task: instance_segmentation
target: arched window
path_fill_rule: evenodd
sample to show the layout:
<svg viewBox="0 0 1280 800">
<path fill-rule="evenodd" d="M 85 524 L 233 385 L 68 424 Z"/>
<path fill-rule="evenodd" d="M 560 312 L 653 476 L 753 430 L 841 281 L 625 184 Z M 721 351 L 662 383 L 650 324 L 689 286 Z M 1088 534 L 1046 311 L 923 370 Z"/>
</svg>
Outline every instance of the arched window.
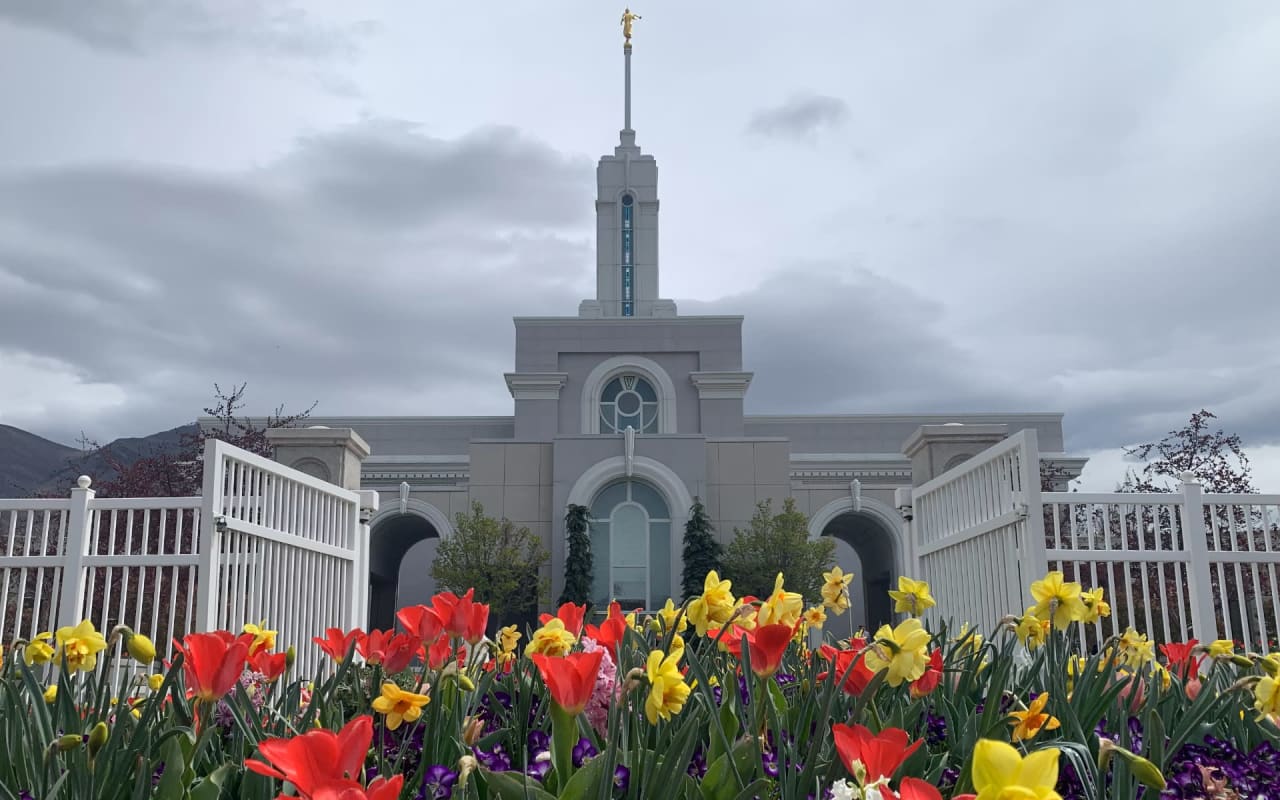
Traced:
<svg viewBox="0 0 1280 800">
<path fill-rule="evenodd" d="M 634 200 L 631 194 L 624 194 L 621 199 L 621 279 L 622 283 L 621 316 L 629 317 L 634 315 L 634 255 L 633 251 L 634 233 Z"/>
<path fill-rule="evenodd" d="M 659 607 L 671 594 L 671 522 L 668 506 L 661 494 L 649 485 L 625 478 L 607 485 L 596 496 L 590 507 L 594 575 L 593 592 L 595 603 L 602 605 L 615 600 L 625 609 L 637 608 L 652 609 Z"/>
<path fill-rule="evenodd" d="M 658 433 L 658 397 L 653 387 L 646 379 L 634 374 L 623 374 L 615 377 L 606 384 L 601 393 L 599 407 L 600 433 L 622 433 L 628 426 L 635 429 L 637 433 Z"/>
</svg>

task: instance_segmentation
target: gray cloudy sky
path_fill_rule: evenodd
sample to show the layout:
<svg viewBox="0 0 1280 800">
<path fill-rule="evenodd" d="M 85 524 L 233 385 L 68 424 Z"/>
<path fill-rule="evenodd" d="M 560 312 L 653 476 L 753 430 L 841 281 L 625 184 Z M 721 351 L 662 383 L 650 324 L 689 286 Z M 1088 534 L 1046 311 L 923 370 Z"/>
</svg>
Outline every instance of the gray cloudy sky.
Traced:
<svg viewBox="0 0 1280 800">
<path fill-rule="evenodd" d="M 689 313 L 744 313 L 751 412 L 1065 410 L 1070 449 L 1100 453 L 1092 480 L 1105 487 L 1120 476 L 1114 448 L 1163 433 L 1204 405 L 1247 440 L 1266 489 L 1280 490 L 1280 100 L 1280 7 L 1273 2 L 1149 2 L 712 3 L 636 0 L 634 127 L 662 168 L 662 291 Z M 0 10 L 0 382 L 0 420 L 60 440 L 148 433 L 193 419 L 215 383 L 249 382 L 254 410 L 311 404 L 324 414 L 506 414 L 512 407 L 501 376 L 513 357 L 512 315 L 570 315 L 592 291 L 594 159 L 614 146 L 621 123 L 620 7 L 592 2 L 472 4 L 276 0 L 9 0 Z"/>
</svg>

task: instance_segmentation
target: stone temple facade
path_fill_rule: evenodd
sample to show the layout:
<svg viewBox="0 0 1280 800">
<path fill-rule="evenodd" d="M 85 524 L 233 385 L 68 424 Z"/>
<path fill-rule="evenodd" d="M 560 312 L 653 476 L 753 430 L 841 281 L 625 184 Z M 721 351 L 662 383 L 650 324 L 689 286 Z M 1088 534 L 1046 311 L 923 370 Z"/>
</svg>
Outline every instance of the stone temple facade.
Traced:
<svg viewBox="0 0 1280 800">
<path fill-rule="evenodd" d="M 598 600 L 618 599 L 627 607 L 655 608 L 679 593 L 683 528 L 695 497 L 702 501 L 723 541 L 747 524 L 760 501 L 771 500 L 776 511 L 789 496 L 810 519 L 810 535 L 835 537 L 839 563 L 854 574 L 851 623 L 873 625 L 890 617 L 886 590 L 908 562 L 909 549 L 894 490 L 920 483 L 1016 430 L 1034 428 L 1041 447 L 1069 474 L 1078 474 L 1084 462 L 1064 455 L 1061 413 L 925 415 L 871 414 L 762 416 L 745 413 L 751 381 L 750 354 L 742 351 L 742 316 L 680 316 L 673 301 L 659 297 L 659 207 L 657 162 L 641 150 L 630 127 L 630 48 L 626 47 L 626 118 L 619 144 L 598 164 L 596 296 L 582 302 L 575 317 L 516 317 L 514 363 L 505 378 L 514 406 L 512 415 L 497 417 L 313 417 L 316 429 L 277 436 L 277 457 L 317 476 L 381 492 L 381 507 L 371 526 L 371 625 L 388 626 L 398 605 L 423 601 L 434 590 L 428 571 L 438 540 L 451 535 L 454 516 L 479 501 L 487 513 L 529 527 L 551 551 L 551 598 L 561 591 L 567 542 L 563 518 L 568 503 L 590 507 Z"/>
</svg>

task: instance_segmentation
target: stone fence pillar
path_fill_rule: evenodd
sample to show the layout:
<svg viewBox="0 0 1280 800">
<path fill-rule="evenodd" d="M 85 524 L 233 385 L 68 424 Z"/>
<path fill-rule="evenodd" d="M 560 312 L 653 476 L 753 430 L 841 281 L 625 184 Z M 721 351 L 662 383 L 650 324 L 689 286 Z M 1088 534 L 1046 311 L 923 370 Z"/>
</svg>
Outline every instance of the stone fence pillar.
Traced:
<svg viewBox="0 0 1280 800">
<path fill-rule="evenodd" d="M 352 429 L 314 426 L 305 428 L 274 428 L 266 431 L 267 438 L 273 448 L 273 456 L 276 461 L 312 476 L 353 491 L 359 490 L 361 483 L 361 464 L 371 453 L 369 445 Z"/>
</svg>

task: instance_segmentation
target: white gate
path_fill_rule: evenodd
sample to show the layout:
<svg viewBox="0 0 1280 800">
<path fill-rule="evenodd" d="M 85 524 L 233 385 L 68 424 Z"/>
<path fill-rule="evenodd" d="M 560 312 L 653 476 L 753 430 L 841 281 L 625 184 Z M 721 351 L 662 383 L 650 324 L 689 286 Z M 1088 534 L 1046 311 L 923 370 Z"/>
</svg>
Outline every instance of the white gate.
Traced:
<svg viewBox="0 0 1280 800">
<path fill-rule="evenodd" d="M 917 576 L 929 582 L 939 605 L 930 614 L 930 620 L 949 619 L 986 628 L 1008 614 L 1018 614 L 1025 608 L 1028 583 L 1046 572 L 1043 526 L 1038 511 L 1040 505 L 1039 460 L 1035 430 L 1023 430 L 911 491 L 913 518 L 910 526 Z"/>
<path fill-rule="evenodd" d="M 368 594 L 368 533 L 364 515 L 377 508 L 377 493 L 349 491 L 217 440 L 208 440 L 204 454 L 204 494 L 197 498 L 96 498 L 86 477 L 63 499 L 0 499 L 0 643 L 5 645 L 87 619 L 105 634 L 121 623 L 153 639 L 162 658 L 170 657 L 172 640 L 193 631 L 224 629 L 238 632 L 246 622 L 265 622 L 279 633 L 280 647 L 296 646 L 297 658 L 294 675 L 311 676 L 322 658 L 311 640 L 327 627 L 364 627 Z"/>
</svg>

